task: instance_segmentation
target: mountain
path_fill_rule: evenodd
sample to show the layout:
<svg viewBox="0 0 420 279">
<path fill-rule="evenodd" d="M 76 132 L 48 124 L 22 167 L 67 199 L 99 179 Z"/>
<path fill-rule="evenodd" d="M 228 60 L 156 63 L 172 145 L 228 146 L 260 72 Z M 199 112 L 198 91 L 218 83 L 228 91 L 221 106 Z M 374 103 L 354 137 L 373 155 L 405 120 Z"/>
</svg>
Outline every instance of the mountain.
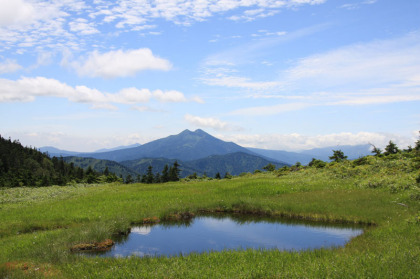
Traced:
<svg viewBox="0 0 420 279">
<path fill-rule="evenodd" d="M 64 157 L 63 160 L 67 163 L 73 163 L 77 167 L 82 168 L 86 170 L 89 166 L 94 170 L 101 173 L 108 167 L 109 172 L 114 173 L 118 178 L 121 174 L 125 179 L 130 174 L 134 179 L 138 173 L 132 170 L 125 166 L 113 161 L 106 160 L 102 160 L 91 158 L 85 158 L 72 156 L 70 157 Z"/>
<path fill-rule="evenodd" d="M 291 165 L 293 165 L 297 162 L 299 162 L 304 165 L 308 164 L 312 159 L 314 156 L 306 154 L 304 154 L 296 152 L 292 152 L 277 150 L 271 150 L 252 148 L 247 148 L 254 153 L 264 157 L 272 160 L 281 161 Z"/>
<path fill-rule="evenodd" d="M 70 156 L 74 156 L 80 153 L 78 152 L 62 150 L 56 148 L 51 146 L 46 146 L 38 149 L 39 151 L 43 153 L 47 153 L 50 157 L 58 157 L 62 156 L 63 157 Z"/>
<path fill-rule="evenodd" d="M 347 145 L 331 147 L 319 148 L 312 149 L 299 152 L 292 152 L 276 150 L 271 150 L 252 148 L 247 148 L 252 152 L 256 154 L 270 158 L 274 160 L 280 160 L 287 163 L 292 165 L 299 161 L 302 165 L 307 165 L 313 158 L 318 159 L 325 161 L 331 161 L 328 157 L 333 155 L 333 150 L 339 150 L 343 151 L 344 155 L 350 160 L 356 159 L 367 155 L 371 155 L 371 147 L 368 143 L 364 145 L 357 145 L 353 146 Z"/>
<path fill-rule="evenodd" d="M 330 161 L 328 157 L 333 155 L 333 150 L 339 150 L 343 151 L 344 155 L 349 157 L 347 159 L 351 160 L 359 158 L 367 155 L 371 155 L 371 146 L 370 144 L 367 144 L 363 145 L 358 145 L 352 146 L 348 145 L 329 147 L 312 149 L 299 152 L 302 154 L 309 155 L 321 160 L 326 161 Z"/>
<path fill-rule="evenodd" d="M 120 162 L 130 160 L 134 160 L 142 158 L 162 158 L 175 159 L 183 161 L 188 161 L 207 157 L 213 155 L 223 155 L 236 152 L 250 153 L 250 151 L 232 142 L 226 142 L 216 138 L 199 129 L 193 132 L 186 129 L 178 135 L 174 135 L 147 143 L 138 147 L 130 148 L 108 152 L 94 153 L 83 153 L 76 155 L 82 157 L 90 157 L 98 159 L 105 159 Z"/>
</svg>

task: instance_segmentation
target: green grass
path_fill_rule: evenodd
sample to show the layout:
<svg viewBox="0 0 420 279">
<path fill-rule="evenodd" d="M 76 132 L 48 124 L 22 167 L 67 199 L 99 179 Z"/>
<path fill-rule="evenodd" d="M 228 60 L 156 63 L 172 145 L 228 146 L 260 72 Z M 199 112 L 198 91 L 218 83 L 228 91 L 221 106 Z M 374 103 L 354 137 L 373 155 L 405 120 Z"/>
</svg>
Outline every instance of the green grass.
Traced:
<svg viewBox="0 0 420 279">
<path fill-rule="evenodd" d="M 311 278 L 419 278 L 420 245 L 418 185 L 414 178 L 419 174 L 408 157 L 387 161 L 370 157 L 367 164 L 355 166 L 350 162 L 339 164 L 330 164 L 324 169 L 306 169 L 279 176 L 275 173 L 267 173 L 230 179 L 195 182 L 191 181 L 151 185 L 141 184 L 124 185 L 120 184 L 84 185 L 38 188 L 13 188 L 0 190 L 0 277 L 13 278 L 29 277 L 80 278 L 275 278 L 282 277 Z M 128 258 L 120 259 L 85 257 L 70 253 L 68 248 L 77 243 L 102 241 L 125 229 L 144 218 L 156 216 L 162 218 L 171 213 L 222 210 L 284 216 L 330 222 L 373 223 L 363 235 L 355 238 L 342 248 L 297 252 L 290 252 L 253 250 L 198 254 L 171 258 Z"/>
</svg>

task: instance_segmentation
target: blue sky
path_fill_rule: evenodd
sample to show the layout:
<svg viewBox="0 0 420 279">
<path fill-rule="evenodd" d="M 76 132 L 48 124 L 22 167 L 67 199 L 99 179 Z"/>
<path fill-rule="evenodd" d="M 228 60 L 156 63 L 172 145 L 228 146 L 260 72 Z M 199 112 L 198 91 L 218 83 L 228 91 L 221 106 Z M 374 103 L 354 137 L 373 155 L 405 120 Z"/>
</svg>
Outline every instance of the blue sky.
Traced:
<svg viewBox="0 0 420 279">
<path fill-rule="evenodd" d="M 420 129 L 420 0 L 395 1 L 391 0 L 221 0 L 159 0 L 84 1 L 80 0 L 43 1 L 35 0 L 0 0 L 0 132 L 2 136 L 20 140 L 24 144 L 38 147 L 51 145 L 66 150 L 88 151 L 135 143 L 144 143 L 189 129 L 200 128 L 219 138 L 245 146 L 285 150 L 298 150 L 329 146 L 372 143 L 382 147 L 391 139 L 404 148 L 416 140 Z"/>
</svg>

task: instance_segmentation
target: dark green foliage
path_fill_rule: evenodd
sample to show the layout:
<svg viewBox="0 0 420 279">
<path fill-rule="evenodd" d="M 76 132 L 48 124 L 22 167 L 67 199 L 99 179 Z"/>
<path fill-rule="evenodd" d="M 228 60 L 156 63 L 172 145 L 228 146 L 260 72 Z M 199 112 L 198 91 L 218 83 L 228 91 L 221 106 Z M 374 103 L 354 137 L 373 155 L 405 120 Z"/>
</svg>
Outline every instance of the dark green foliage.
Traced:
<svg viewBox="0 0 420 279">
<path fill-rule="evenodd" d="M 328 158 L 331 160 L 332 160 L 336 162 L 341 162 L 347 159 L 347 155 L 346 157 L 343 152 L 340 150 L 333 150 L 333 155 Z"/>
<path fill-rule="evenodd" d="M 198 178 L 197 173 L 193 173 L 193 174 L 186 177 L 189 179 L 197 179 Z"/>
<path fill-rule="evenodd" d="M 180 165 L 179 164 L 176 160 L 171 168 L 170 166 L 169 173 L 169 181 L 179 181 L 180 177 L 180 172 L 181 170 L 179 168 Z"/>
<path fill-rule="evenodd" d="M 354 160 L 352 161 L 354 162 L 352 162 L 354 166 L 358 166 L 365 165 L 369 163 L 367 157 L 361 157 L 361 158 Z"/>
<path fill-rule="evenodd" d="M 221 176 L 219 172 L 217 172 L 215 176 L 216 179 L 221 179 Z"/>
<path fill-rule="evenodd" d="M 166 183 L 164 182 L 169 182 L 169 167 L 167 163 L 164 167 L 163 172 L 162 170 L 161 182 Z"/>
<path fill-rule="evenodd" d="M 152 170 L 153 170 L 152 166 L 149 166 L 148 169 L 146 176 L 146 183 L 150 184 L 154 182 L 154 176 Z"/>
<path fill-rule="evenodd" d="M 390 140 L 388 145 L 385 147 L 385 151 L 384 154 L 387 155 L 395 154 L 399 152 L 399 150 L 396 144 L 394 143 Z"/>
<path fill-rule="evenodd" d="M 376 156 L 380 156 L 382 152 L 382 150 L 374 145 L 372 144 L 371 144 L 373 148 L 371 152 L 372 153 Z"/>
<path fill-rule="evenodd" d="M 5 139 L 0 136 L 0 187 L 35 186 L 64 185 L 71 181 L 80 182 L 87 182 L 88 177 L 84 173 L 83 169 L 77 167 L 73 164 L 66 163 L 62 157 L 58 158 L 57 157 L 49 158 L 47 154 L 42 153 L 36 149 L 31 147 L 23 147 L 18 140 Z M 97 172 L 92 174 L 98 176 Z"/>
<path fill-rule="evenodd" d="M 125 183 L 128 184 L 134 183 L 134 181 L 131 175 L 128 175 L 125 180 Z"/>
<path fill-rule="evenodd" d="M 233 176 L 228 172 L 226 172 L 224 178 L 225 179 L 231 179 Z"/>
<path fill-rule="evenodd" d="M 274 164 L 270 163 L 262 168 L 265 170 L 271 172 L 275 170 L 276 168 L 276 166 Z"/>
<path fill-rule="evenodd" d="M 324 161 L 313 158 L 312 158 L 311 162 L 308 165 L 308 166 L 318 168 L 322 168 L 326 166 L 326 162 L 324 162 Z"/>
</svg>

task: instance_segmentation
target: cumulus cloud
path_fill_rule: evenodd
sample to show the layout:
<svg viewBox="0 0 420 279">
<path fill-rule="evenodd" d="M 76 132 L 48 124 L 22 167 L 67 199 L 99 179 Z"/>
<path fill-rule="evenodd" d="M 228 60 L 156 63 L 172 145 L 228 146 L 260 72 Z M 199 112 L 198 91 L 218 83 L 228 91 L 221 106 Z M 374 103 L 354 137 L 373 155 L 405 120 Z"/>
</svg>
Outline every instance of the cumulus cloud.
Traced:
<svg viewBox="0 0 420 279">
<path fill-rule="evenodd" d="M 216 118 L 211 117 L 205 118 L 197 116 L 194 116 L 190 114 L 186 114 L 184 117 L 185 120 L 191 124 L 197 127 L 204 128 L 209 128 L 220 131 L 234 131 L 243 130 L 239 127 L 235 126 Z"/>
<path fill-rule="evenodd" d="M 113 104 L 131 104 L 146 103 L 153 99 L 160 102 L 184 102 L 189 101 L 182 92 L 172 90 L 166 91 L 158 90 L 150 91 L 149 89 L 125 88 L 115 93 L 102 92 L 96 89 L 83 86 L 77 86 L 73 87 L 54 79 L 50 79 L 43 77 L 30 78 L 24 77 L 17 80 L 0 79 L 0 102 L 29 102 L 34 101 L 36 97 L 46 96 L 53 97 L 65 98 L 73 102 L 93 104 L 92 108 L 96 108 L 117 109 Z M 193 97 L 192 101 L 198 102 Z"/>
<path fill-rule="evenodd" d="M 192 124 L 199 127 L 211 128 L 217 130 L 226 130 L 228 127 L 228 123 L 220 120 L 216 118 L 203 118 L 198 116 L 194 116 L 187 113 L 184 117 L 185 120 L 191 124 Z"/>
<path fill-rule="evenodd" d="M 22 69 L 22 66 L 20 65 L 14 60 L 7 59 L 7 60 L 2 63 L 0 63 L 0 74 L 9 73 L 11 73 L 19 70 Z"/>
<path fill-rule="evenodd" d="M 72 64 L 79 74 L 83 76 L 110 78 L 133 76 L 139 71 L 148 70 L 158 70 L 167 71 L 171 69 L 172 67 L 171 63 L 167 60 L 155 56 L 150 49 L 146 48 L 124 51 L 122 50 L 112 51 L 104 53 L 100 53 L 97 51 L 90 53 L 86 60 L 82 63 L 76 62 Z"/>
</svg>

